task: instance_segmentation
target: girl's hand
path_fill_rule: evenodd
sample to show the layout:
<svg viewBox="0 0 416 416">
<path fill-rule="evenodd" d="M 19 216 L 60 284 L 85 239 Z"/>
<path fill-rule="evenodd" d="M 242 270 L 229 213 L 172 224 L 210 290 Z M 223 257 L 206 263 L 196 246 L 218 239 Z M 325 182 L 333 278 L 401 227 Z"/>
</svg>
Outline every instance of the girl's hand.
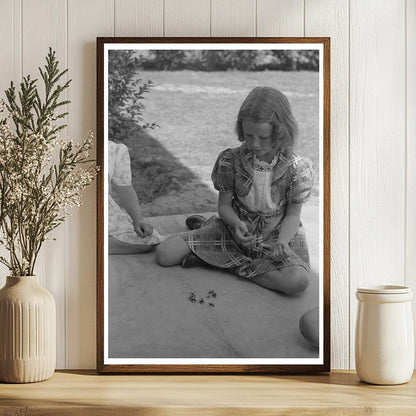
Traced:
<svg viewBox="0 0 416 416">
<path fill-rule="evenodd" d="M 152 235 L 153 231 L 153 227 L 151 225 L 141 221 L 140 221 L 134 224 L 135 233 L 136 232 L 141 238 L 146 237 Z"/>
<path fill-rule="evenodd" d="M 261 245 L 270 251 L 271 255 L 279 257 L 285 258 L 289 256 L 291 251 L 290 246 L 285 242 L 272 243 L 270 242 L 266 242 Z"/>
<path fill-rule="evenodd" d="M 290 254 L 290 250 L 291 252 L 290 246 L 285 242 L 278 242 L 276 246 L 273 254 L 277 256 L 284 257 L 288 257 Z"/>
<path fill-rule="evenodd" d="M 233 229 L 233 236 L 237 244 L 244 246 L 250 246 L 253 242 L 255 238 L 254 234 L 249 233 L 247 226 L 244 222 L 240 222 L 240 223 L 236 225 Z"/>
</svg>

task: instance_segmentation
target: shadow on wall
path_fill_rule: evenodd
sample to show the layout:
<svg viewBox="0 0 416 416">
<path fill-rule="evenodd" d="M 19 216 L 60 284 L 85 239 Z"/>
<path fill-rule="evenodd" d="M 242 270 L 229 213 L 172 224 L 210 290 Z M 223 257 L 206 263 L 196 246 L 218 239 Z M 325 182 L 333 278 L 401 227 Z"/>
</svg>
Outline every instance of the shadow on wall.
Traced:
<svg viewBox="0 0 416 416">
<path fill-rule="evenodd" d="M 129 148 L 131 162 L 132 178 L 132 184 L 139 198 L 144 216 L 154 216 L 195 213 L 199 212 L 216 211 L 217 207 L 217 193 L 206 184 L 201 181 L 197 174 L 184 165 L 174 156 L 157 140 L 150 135 L 151 130 L 145 131 L 136 127 L 131 135 L 122 142 Z M 125 124 L 134 122 L 125 119 Z"/>
</svg>

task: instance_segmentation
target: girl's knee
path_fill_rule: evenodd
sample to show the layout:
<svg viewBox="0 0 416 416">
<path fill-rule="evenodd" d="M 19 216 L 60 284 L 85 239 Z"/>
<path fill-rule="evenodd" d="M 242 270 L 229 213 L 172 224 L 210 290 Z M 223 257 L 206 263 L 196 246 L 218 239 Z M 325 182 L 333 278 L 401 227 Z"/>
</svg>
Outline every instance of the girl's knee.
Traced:
<svg viewBox="0 0 416 416">
<path fill-rule="evenodd" d="M 297 266 L 291 266 L 293 267 L 288 267 L 281 270 L 272 271 L 258 277 L 254 282 L 260 285 L 268 288 L 274 290 L 289 294 L 293 294 L 301 292 L 305 290 L 309 284 L 309 274 L 303 267 Z"/>
<path fill-rule="evenodd" d="M 290 285 L 289 283 L 287 293 L 299 293 L 304 291 L 308 286 L 310 282 L 310 280 L 309 273 L 302 267 L 297 267 L 290 271 Z"/>
<path fill-rule="evenodd" d="M 156 260 L 158 264 L 162 266 L 167 267 L 171 265 L 169 262 L 169 251 L 167 241 L 164 242 L 157 246 L 156 251 Z"/>
<path fill-rule="evenodd" d="M 156 249 L 156 260 L 158 264 L 164 267 L 168 267 L 179 264 L 184 256 L 189 253 L 189 249 L 183 238 L 179 237 L 174 237 L 165 241 L 159 245 Z"/>
<path fill-rule="evenodd" d="M 299 322 L 299 328 L 303 336 L 316 347 L 319 347 L 319 308 L 317 307 L 303 314 Z"/>
</svg>

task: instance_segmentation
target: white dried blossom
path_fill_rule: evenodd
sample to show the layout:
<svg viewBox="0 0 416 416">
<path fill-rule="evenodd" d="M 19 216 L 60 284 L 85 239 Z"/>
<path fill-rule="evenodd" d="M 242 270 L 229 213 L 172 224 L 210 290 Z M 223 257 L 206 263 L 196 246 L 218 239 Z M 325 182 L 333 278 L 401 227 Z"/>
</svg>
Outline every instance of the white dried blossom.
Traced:
<svg viewBox="0 0 416 416">
<path fill-rule="evenodd" d="M 42 101 L 39 95 L 36 84 L 30 76 L 24 77 L 18 93 L 12 82 L 6 93 L 7 103 L 0 101 L 0 242 L 9 252 L 11 258 L 0 257 L 0 262 L 6 265 L 13 275 L 32 275 L 36 259 L 43 242 L 47 239 L 50 232 L 62 223 L 73 207 L 81 205 L 82 192 L 93 180 L 97 171 L 95 164 L 89 157 L 89 152 L 93 145 L 93 136 L 91 132 L 82 142 L 75 144 L 71 140 L 61 138 L 59 132 L 62 128 L 61 120 L 64 115 L 59 113 L 59 109 L 68 102 L 59 102 L 59 95 L 68 87 L 69 81 L 61 87 L 58 82 L 67 71 L 58 71 L 55 53 L 50 49 L 46 59 L 45 70 L 40 70 L 47 95 Z"/>
<path fill-rule="evenodd" d="M 82 143 L 75 144 L 71 141 L 60 138 L 49 140 L 44 135 L 39 133 L 27 135 L 24 140 L 18 137 L 8 123 L 0 125 L 0 197 L 1 201 L 0 224 L 0 233 L 2 237 L 0 242 L 12 253 L 10 262 L 3 257 L 0 261 L 8 266 L 13 273 L 26 274 L 33 272 L 34 261 L 33 250 L 38 251 L 41 245 L 47 238 L 47 234 L 59 225 L 65 217 L 71 214 L 71 208 L 80 206 L 82 191 L 89 185 L 96 175 L 96 168 L 94 162 L 84 163 L 89 160 L 89 150 L 92 146 L 93 140 L 91 133 Z M 63 156 L 56 163 L 50 162 L 58 150 Z M 49 125 L 43 132 L 50 131 Z M 5 111 L 0 107 L 0 114 Z M 28 244 L 32 245 L 32 253 Z"/>
</svg>

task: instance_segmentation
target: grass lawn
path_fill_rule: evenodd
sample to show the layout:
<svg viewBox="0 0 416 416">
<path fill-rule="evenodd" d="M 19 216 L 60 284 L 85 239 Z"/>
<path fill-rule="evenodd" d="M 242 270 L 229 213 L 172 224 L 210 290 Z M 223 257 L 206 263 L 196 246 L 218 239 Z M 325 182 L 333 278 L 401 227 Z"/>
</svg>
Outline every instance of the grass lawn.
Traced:
<svg viewBox="0 0 416 416">
<path fill-rule="evenodd" d="M 144 114 L 145 122 L 155 122 L 161 127 L 145 133 L 138 131 L 136 135 L 126 139 L 132 159 L 133 183 L 141 201 L 145 216 L 215 211 L 217 196 L 210 179 L 211 171 L 217 156 L 223 149 L 239 146 L 234 130 L 236 116 L 243 100 L 253 87 L 264 85 L 276 87 L 286 94 L 291 103 L 293 112 L 299 124 L 300 134 L 296 148 L 298 154 L 311 158 L 317 172 L 312 203 L 317 203 L 318 189 L 319 147 L 318 142 L 319 126 L 318 111 L 319 95 L 319 81 L 317 72 L 283 72 L 279 71 L 247 72 L 233 71 L 219 72 L 169 71 L 144 71 L 139 76 L 145 80 L 151 79 L 155 86 L 143 101 L 146 107 Z"/>
</svg>

